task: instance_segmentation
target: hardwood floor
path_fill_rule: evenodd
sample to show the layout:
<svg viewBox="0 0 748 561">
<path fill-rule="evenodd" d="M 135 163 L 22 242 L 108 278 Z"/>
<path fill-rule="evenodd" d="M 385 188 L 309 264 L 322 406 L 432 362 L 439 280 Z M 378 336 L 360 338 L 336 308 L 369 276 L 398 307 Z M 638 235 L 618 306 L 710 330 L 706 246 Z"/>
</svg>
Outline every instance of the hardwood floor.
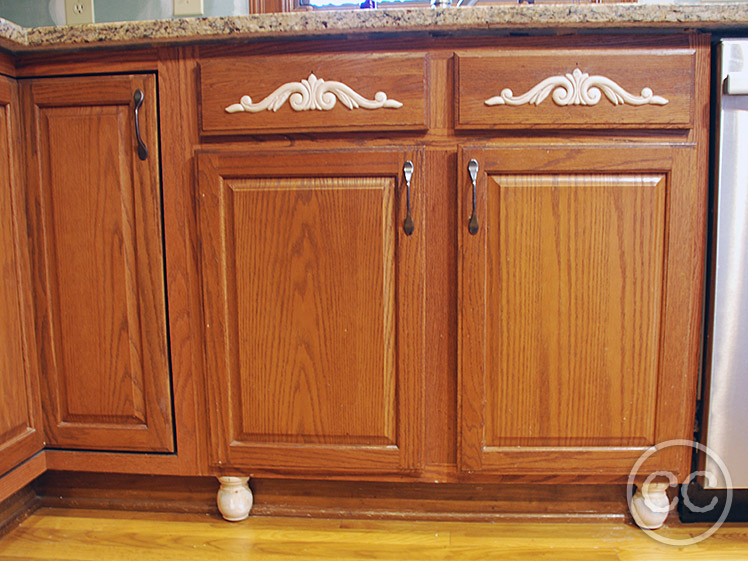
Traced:
<svg viewBox="0 0 748 561">
<path fill-rule="evenodd" d="M 478 560 L 491 559 L 575 561 L 643 561 L 748 560 L 748 524 L 725 524 L 715 535 L 696 545 L 677 547 L 660 544 L 631 525 L 612 523 L 540 523 L 518 522 L 485 523 L 380 521 L 253 517 L 241 523 L 228 523 L 212 515 L 197 515 L 43 508 L 34 513 L 18 527 L 0 540 L 0 561 L 74 560 L 113 561 L 127 560 L 148 561 L 206 561 L 314 559 L 356 560 L 370 559 L 415 560 Z M 700 525 L 675 525 L 659 532 L 673 538 L 684 538 L 701 533 L 705 527 Z"/>
</svg>

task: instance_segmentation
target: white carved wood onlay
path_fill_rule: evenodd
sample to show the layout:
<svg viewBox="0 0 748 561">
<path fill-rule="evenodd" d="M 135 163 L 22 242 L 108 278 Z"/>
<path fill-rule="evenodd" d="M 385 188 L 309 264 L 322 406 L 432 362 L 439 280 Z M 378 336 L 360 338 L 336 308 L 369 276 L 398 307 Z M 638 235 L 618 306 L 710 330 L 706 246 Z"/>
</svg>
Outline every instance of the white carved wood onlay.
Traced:
<svg viewBox="0 0 748 561">
<path fill-rule="evenodd" d="M 660 96 L 655 96 L 650 88 L 646 87 L 642 89 L 640 95 L 631 94 L 614 81 L 606 77 L 597 75 L 591 76 L 577 68 L 570 74 L 552 76 L 541 81 L 526 93 L 515 97 L 512 90 L 508 88 L 503 89 L 499 95 L 492 97 L 485 101 L 486 106 L 507 105 L 517 106 L 525 104 L 531 104 L 538 105 L 550 95 L 555 103 L 560 106 L 579 105 L 595 105 L 600 101 L 603 93 L 614 105 L 625 104 L 637 106 L 650 104 L 655 105 L 667 105 L 668 100 Z"/>
<path fill-rule="evenodd" d="M 386 93 L 381 91 L 376 92 L 373 100 L 367 99 L 342 82 L 319 79 L 312 72 L 308 78 L 297 82 L 291 82 L 283 84 L 261 101 L 253 104 L 252 98 L 247 95 L 241 97 L 240 102 L 229 106 L 224 110 L 228 113 L 247 112 L 255 113 L 265 110 L 277 111 L 288 100 L 291 108 L 295 111 L 322 110 L 327 111 L 333 109 L 338 100 L 349 109 L 363 108 L 368 109 L 391 108 L 400 108 L 403 104 L 398 101 L 388 98 Z"/>
</svg>

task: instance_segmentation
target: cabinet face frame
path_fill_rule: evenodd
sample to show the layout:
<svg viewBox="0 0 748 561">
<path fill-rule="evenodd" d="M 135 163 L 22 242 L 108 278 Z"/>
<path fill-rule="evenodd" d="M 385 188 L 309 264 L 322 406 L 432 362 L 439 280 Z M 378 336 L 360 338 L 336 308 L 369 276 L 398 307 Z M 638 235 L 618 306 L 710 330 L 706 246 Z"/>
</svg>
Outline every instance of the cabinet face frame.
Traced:
<svg viewBox="0 0 748 561">
<path fill-rule="evenodd" d="M 29 215 L 33 221 L 32 238 L 38 345 L 45 375 L 41 386 L 46 431 L 49 447 L 93 450 L 174 452 L 169 354 L 166 323 L 159 138 L 155 76 L 151 74 L 83 77 L 41 78 L 26 81 L 22 84 L 29 156 L 27 166 L 30 196 Z M 106 183 L 120 188 L 111 192 L 86 191 L 78 204 L 95 208 L 101 223 L 73 224 L 68 214 L 54 205 L 74 204 L 72 199 L 60 185 L 69 185 L 77 162 L 53 161 L 51 127 L 55 119 L 55 134 L 60 134 L 64 120 L 85 126 L 93 135 L 104 129 L 104 136 L 83 139 L 84 132 L 70 138 L 102 153 L 79 154 L 84 160 L 79 167 L 86 171 L 85 158 L 94 157 L 93 166 L 86 177 L 85 187 L 95 187 L 98 172 Z M 109 305 L 94 315 L 82 302 L 80 339 L 75 329 L 63 329 L 64 313 L 61 306 L 72 306 L 62 292 L 74 288 L 77 282 L 95 284 L 104 291 L 111 290 L 91 305 Z M 76 243 L 76 238 L 89 244 L 85 249 L 101 258 L 77 271 L 67 262 L 73 255 L 59 255 L 61 249 Z M 89 406 L 91 383 L 83 366 L 99 367 L 95 375 L 109 386 L 104 404 Z M 139 111 L 140 132 L 150 153 L 144 161 L 138 157 L 134 121 L 134 93 L 138 88 L 146 93 Z M 105 176 L 104 149 L 117 154 L 116 177 Z"/>
<path fill-rule="evenodd" d="M 699 210 L 704 188 L 693 172 L 698 152 L 695 146 L 573 146 L 467 147 L 462 149 L 459 156 L 459 289 L 458 413 L 459 417 L 458 464 L 462 472 L 577 475 L 600 473 L 628 475 L 634 463 L 650 445 L 673 439 L 689 439 L 695 396 L 696 371 L 692 355 L 697 346 L 701 310 L 693 306 L 693 291 L 700 288 L 703 269 L 703 210 Z M 487 314 L 487 196 L 487 177 L 505 174 L 533 175 L 648 174 L 665 175 L 667 183 L 664 206 L 664 260 L 661 266 L 662 282 L 658 339 L 655 408 L 651 413 L 654 425 L 654 441 L 646 445 L 618 446 L 614 445 L 486 446 L 486 420 Z M 661 451 L 644 465 L 647 471 L 667 468 L 681 478 L 689 471 L 690 455 L 683 446 Z M 477 236 L 469 235 L 467 226 L 472 206 L 467 164 L 474 157 L 480 164 L 477 186 L 477 213 L 481 228 Z"/>
<path fill-rule="evenodd" d="M 330 473 L 384 473 L 409 472 L 419 468 L 423 433 L 422 398 L 424 379 L 424 205 L 423 158 L 421 150 L 405 148 L 391 151 L 345 150 L 244 153 L 200 152 L 197 157 L 199 217 L 205 348 L 205 382 L 210 431 L 210 465 L 214 468 L 272 471 Z M 377 247 L 376 236 L 383 236 L 383 244 L 393 243 L 391 255 L 385 248 L 382 262 L 384 279 L 390 278 L 392 319 L 387 320 L 387 305 L 381 318 L 395 324 L 383 329 L 384 337 L 394 345 L 390 352 L 395 394 L 384 401 L 384 409 L 364 412 L 363 424 L 379 415 L 394 415 L 394 443 L 377 442 L 364 435 L 357 438 L 318 434 L 315 440 L 299 435 L 241 434 L 243 406 L 237 394 L 246 383 L 239 375 L 240 369 L 250 367 L 239 361 L 238 320 L 231 311 L 241 305 L 231 298 L 245 290 L 231 273 L 236 265 L 229 256 L 233 246 L 234 220 L 228 211 L 244 192 L 255 191 L 250 200 L 263 201 L 262 182 L 276 182 L 267 192 L 278 193 L 295 189 L 287 186 L 298 178 L 302 181 L 332 182 L 349 178 L 355 186 L 350 189 L 338 187 L 363 203 L 365 194 L 356 195 L 355 181 L 384 180 L 392 189 L 375 187 L 371 196 L 384 201 L 382 223 L 372 234 L 371 247 Z M 416 230 L 408 237 L 403 232 L 406 194 L 403 179 L 403 164 L 410 159 L 415 167 L 411 184 L 411 207 Z M 281 195 L 302 208 L 311 203 L 293 197 L 314 197 L 326 189 L 309 189 L 302 183 L 300 190 L 305 195 Z M 245 190 L 233 190 L 232 182 L 258 184 Z M 312 385 L 322 383 L 321 374 L 311 367 Z M 296 333 L 276 344 L 292 343 Z M 327 427 L 322 420 L 315 418 L 316 427 Z M 376 381 L 376 370 L 366 378 Z M 352 237 L 366 243 L 365 235 Z M 304 227 L 315 228 L 314 221 Z M 242 236 L 241 226 L 235 235 Z"/>
<path fill-rule="evenodd" d="M 7 322 L 4 330 L 9 337 L 0 342 L 0 351 L 3 355 L 3 365 L 11 370 L 0 372 L 4 382 L 15 395 L 0 395 L 4 410 L 2 415 L 9 425 L 5 427 L 6 433 L 0 436 L 0 476 L 44 448 L 44 443 L 41 428 L 41 407 L 39 395 L 36 349 L 34 342 L 34 326 L 30 286 L 31 282 L 27 248 L 22 233 L 27 231 L 24 206 L 25 200 L 22 177 L 19 112 L 20 108 L 17 81 L 0 76 L 0 105 L 2 109 L 0 128 L 3 136 L 0 140 L 0 175 L 3 179 L 0 196 L 0 218 L 3 224 L 3 254 L 0 259 L 4 276 L 2 280 L 5 293 L 4 304 L 16 311 L 0 317 L 0 321 Z M 15 426 L 9 426 L 15 420 Z"/>
</svg>

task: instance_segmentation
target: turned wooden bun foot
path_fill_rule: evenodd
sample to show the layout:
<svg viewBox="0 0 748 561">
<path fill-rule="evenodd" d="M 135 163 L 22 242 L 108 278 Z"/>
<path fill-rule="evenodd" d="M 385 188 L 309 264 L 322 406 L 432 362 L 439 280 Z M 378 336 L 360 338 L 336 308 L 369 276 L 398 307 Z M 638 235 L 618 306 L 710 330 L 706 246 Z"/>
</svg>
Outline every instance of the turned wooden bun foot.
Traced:
<svg viewBox="0 0 748 561">
<path fill-rule="evenodd" d="M 633 497 L 631 503 L 631 512 L 636 523 L 640 527 L 644 529 L 654 530 L 662 527 L 670 511 L 670 503 L 666 492 L 669 486 L 669 483 L 654 483 L 650 484 L 644 484 L 639 487 Z"/>
<path fill-rule="evenodd" d="M 225 519 L 229 521 L 240 521 L 246 519 L 248 516 L 253 504 L 253 496 L 251 491 L 248 486 L 249 477 L 235 477 L 227 476 L 218 478 L 220 485 L 217 495 L 217 503 L 219 510 Z"/>
</svg>

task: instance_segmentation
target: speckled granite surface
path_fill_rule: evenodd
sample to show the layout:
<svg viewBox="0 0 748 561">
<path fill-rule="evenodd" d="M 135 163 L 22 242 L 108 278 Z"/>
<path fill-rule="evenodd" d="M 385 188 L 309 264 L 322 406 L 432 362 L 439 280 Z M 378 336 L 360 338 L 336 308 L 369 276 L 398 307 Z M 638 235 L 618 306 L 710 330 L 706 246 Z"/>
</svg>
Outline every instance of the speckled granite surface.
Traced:
<svg viewBox="0 0 748 561">
<path fill-rule="evenodd" d="M 27 43 L 27 30 L 24 28 L 6 20 L 0 18 L 0 46 L 9 49 L 26 45 Z"/>
<path fill-rule="evenodd" d="M 465 8 L 408 8 L 369 11 L 359 10 L 304 12 L 209 18 L 193 18 L 34 28 L 27 29 L 0 19 L 0 46 L 8 50 L 20 52 L 107 46 L 208 41 L 239 39 L 254 40 L 274 38 L 387 33 L 496 31 L 554 29 L 566 30 L 623 29 L 650 28 L 724 30 L 739 28 L 748 29 L 748 3 L 649 5 L 630 4 L 500 5 Z"/>
</svg>

